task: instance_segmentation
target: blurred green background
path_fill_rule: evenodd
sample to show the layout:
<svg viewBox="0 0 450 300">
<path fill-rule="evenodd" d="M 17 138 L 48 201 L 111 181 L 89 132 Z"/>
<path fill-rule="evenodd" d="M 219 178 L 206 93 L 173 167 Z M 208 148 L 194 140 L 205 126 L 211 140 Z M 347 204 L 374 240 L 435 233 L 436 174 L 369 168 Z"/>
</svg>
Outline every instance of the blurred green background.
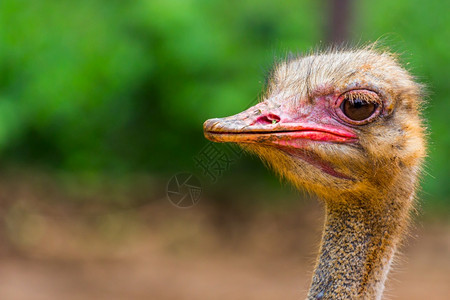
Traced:
<svg viewBox="0 0 450 300">
<path fill-rule="evenodd" d="M 206 119 L 234 114 L 256 102 L 264 84 L 266 74 L 273 62 L 290 52 L 306 52 L 316 48 L 326 48 L 330 41 L 343 40 L 355 45 L 376 41 L 398 53 L 402 62 L 428 89 L 427 105 L 424 112 L 429 128 L 429 151 L 417 213 L 405 246 L 387 287 L 391 299 L 448 299 L 450 266 L 450 134 L 449 130 L 450 92 L 448 77 L 450 62 L 450 1 L 434 0 L 278 0 L 77 0 L 0 0 L 0 299 L 180 299 L 301 299 L 308 289 L 323 218 L 323 209 L 317 201 L 309 201 L 288 185 L 280 185 L 278 178 L 255 157 L 245 155 L 235 160 L 213 183 L 195 161 L 209 144 L 228 152 L 226 145 L 210 144 L 203 136 L 202 124 Z M 167 181 L 180 171 L 195 172 L 205 187 L 200 203 L 191 209 L 178 209 L 167 201 Z"/>
<path fill-rule="evenodd" d="M 40 1 L 2 0 L 0 4 L 0 154 L 2 165 L 60 171 L 98 176 L 142 172 L 169 179 L 173 173 L 184 170 L 197 171 L 193 159 L 207 142 L 203 139 L 202 124 L 207 118 L 225 116 L 239 112 L 255 99 L 263 87 L 264 77 L 275 58 L 285 56 L 288 51 L 307 51 L 317 46 L 326 46 L 326 35 L 330 14 L 327 1 L 299 0 L 270 1 L 266 0 L 215 1 L 207 0 L 84 0 L 74 1 L 44 0 Z M 423 195 L 429 205 L 450 205 L 450 170 L 448 161 L 450 152 L 449 112 L 450 108 L 448 73 L 450 62 L 450 30 L 449 1 L 389 0 L 371 1 L 355 1 L 349 24 L 350 39 L 358 43 L 378 40 L 401 54 L 401 59 L 429 90 L 429 103 L 425 111 L 430 131 L 430 145 Z M 261 169 L 260 162 L 244 157 L 237 163 L 239 172 L 256 180 Z"/>
</svg>

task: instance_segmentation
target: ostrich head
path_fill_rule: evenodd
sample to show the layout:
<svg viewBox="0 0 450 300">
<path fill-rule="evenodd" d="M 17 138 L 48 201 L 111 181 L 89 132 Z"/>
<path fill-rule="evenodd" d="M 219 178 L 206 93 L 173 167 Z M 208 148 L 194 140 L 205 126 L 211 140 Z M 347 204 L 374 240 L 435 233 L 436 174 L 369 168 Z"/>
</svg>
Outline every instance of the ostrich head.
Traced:
<svg viewBox="0 0 450 300">
<path fill-rule="evenodd" d="M 401 181 L 403 185 L 395 187 L 398 193 L 414 189 L 419 166 L 425 154 L 424 133 L 420 116 L 421 87 L 414 82 L 410 74 L 400 66 L 393 55 L 370 48 L 344 51 L 332 51 L 294 58 L 276 65 L 271 74 L 266 91 L 260 103 L 234 116 L 207 120 L 204 124 L 205 137 L 212 141 L 237 143 L 245 149 L 258 155 L 270 165 L 274 170 L 294 184 L 318 195 L 328 202 L 340 202 L 352 199 L 363 199 L 379 200 L 384 190 Z"/>
<path fill-rule="evenodd" d="M 248 151 L 256 153 L 276 171 L 295 185 L 316 194 L 325 200 L 326 217 L 319 256 L 307 299 L 380 299 L 388 272 L 397 247 L 407 226 L 408 217 L 414 198 L 417 179 L 425 152 L 424 129 L 420 115 L 421 88 L 391 54 L 367 48 L 347 51 L 331 51 L 293 59 L 277 65 L 271 75 L 267 90 L 260 103 L 234 116 L 206 121 L 204 125 L 205 136 L 212 141 L 237 143 Z"/>
</svg>

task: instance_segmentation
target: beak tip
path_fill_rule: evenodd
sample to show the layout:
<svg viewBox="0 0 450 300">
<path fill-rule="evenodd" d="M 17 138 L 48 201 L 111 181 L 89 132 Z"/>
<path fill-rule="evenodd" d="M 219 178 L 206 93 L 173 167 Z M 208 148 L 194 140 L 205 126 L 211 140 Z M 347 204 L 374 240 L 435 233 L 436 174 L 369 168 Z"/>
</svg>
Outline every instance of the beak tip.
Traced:
<svg viewBox="0 0 450 300">
<path fill-rule="evenodd" d="M 203 129 L 205 133 L 208 131 L 212 130 L 217 123 L 218 123 L 218 119 L 216 118 L 212 119 L 209 119 L 205 121 L 203 125 Z"/>
<path fill-rule="evenodd" d="M 209 119 L 204 122 L 203 126 L 203 130 L 205 138 L 211 141 L 216 141 L 216 140 L 213 133 L 216 126 L 219 122 L 219 119 L 217 118 L 212 118 L 214 119 Z"/>
</svg>

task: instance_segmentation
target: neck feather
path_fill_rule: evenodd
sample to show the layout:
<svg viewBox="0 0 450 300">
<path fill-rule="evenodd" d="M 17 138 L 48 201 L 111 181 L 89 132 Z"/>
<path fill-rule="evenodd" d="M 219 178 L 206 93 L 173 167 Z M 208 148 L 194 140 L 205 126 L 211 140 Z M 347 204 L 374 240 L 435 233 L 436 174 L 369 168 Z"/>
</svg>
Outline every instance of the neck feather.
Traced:
<svg viewBox="0 0 450 300">
<path fill-rule="evenodd" d="M 337 204 L 326 202 L 326 217 L 320 252 L 309 293 L 307 299 L 381 299 L 385 281 L 394 255 L 401 240 L 402 234 L 406 229 L 409 212 L 412 204 L 413 192 L 391 194 L 382 204 L 375 205 L 369 200 L 358 200 Z"/>
</svg>

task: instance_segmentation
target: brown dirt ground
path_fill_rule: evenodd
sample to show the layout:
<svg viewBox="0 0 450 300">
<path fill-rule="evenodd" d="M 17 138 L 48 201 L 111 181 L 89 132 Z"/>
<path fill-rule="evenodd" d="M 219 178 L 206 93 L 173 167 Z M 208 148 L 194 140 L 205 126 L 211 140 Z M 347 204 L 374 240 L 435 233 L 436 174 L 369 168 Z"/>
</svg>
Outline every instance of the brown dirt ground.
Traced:
<svg viewBox="0 0 450 300">
<path fill-rule="evenodd" d="M 72 194 L 69 187 L 62 189 L 47 179 L 24 178 L 20 182 L 3 177 L 0 181 L 0 212 L 2 219 L 0 235 L 0 299 L 158 299 L 162 300 L 215 299 L 303 299 L 307 291 L 319 239 L 322 214 L 321 207 L 312 200 L 274 208 L 258 207 L 251 210 L 208 206 L 207 200 L 193 208 L 181 210 L 171 206 L 164 198 L 154 202 L 136 201 L 134 207 L 121 205 L 120 198 L 141 197 L 135 188 L 119 191 L 115 188 L 116 205 L 99 205 L 98 193 Z M 384 299 L 432 299 L 439 300 L 450 299 L 450 224 L 447 220 L 433 221 L 419 218 L 391 272 Z M 107 187 L 101 197 L 109 198 L 112 194 Z"/>
</svg>

